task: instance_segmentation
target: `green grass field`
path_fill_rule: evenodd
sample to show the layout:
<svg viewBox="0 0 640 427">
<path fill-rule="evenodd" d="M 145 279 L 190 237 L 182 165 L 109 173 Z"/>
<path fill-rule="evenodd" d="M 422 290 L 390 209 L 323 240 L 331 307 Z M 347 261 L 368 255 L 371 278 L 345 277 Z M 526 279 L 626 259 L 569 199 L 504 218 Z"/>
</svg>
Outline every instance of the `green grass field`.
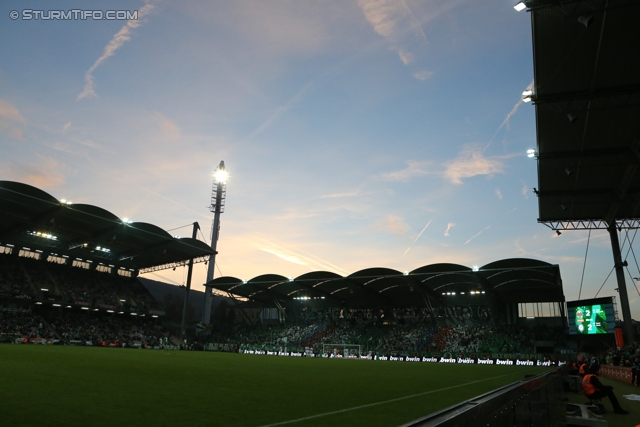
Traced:
<svg viewBox="0 0 640 427">
<path fill-rule="evenodd" d="M 5 426 L 108 426 L 148 425 L 153 426 L 266 426 L 270 425 L 309 426 L 347 425 L 351 426 L 396 426 L 521 379 L 527 374 L 542 373 L 546 368 L 503 366 L 484 366 L 260 356 L 223 353 L 25 345 L 0 345 L 0 419 Z"/>
</svg>

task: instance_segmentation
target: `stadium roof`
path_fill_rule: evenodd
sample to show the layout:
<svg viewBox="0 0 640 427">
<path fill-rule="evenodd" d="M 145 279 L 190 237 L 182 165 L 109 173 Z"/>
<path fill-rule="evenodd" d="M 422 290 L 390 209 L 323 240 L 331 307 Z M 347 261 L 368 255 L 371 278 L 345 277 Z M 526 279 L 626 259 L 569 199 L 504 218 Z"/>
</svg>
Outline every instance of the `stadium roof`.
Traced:
<svg viewBox="0 0 640 427">
<path fill-rule="evenodd" d="M 640 218 L 640 175 L 637 171 L 640 160 L 640 27 L 638 23 L 640 4 L 637 0 L 579 1 L 525 0 L 532 19 L 534 67 L 534 82 L 532 98 L 536 107 L 537 138 L 539 221 L 555 229 L 590 228 L 604 228 L 613 221 L 636 220 Z"/>
<path fill-rule="evenodd" d="M 191 238 L 176 238 L 157 226 L 142 222 L 129 222 L 100 207 L 84 204 L 74 204 L 56 199 L 48 193 L 27 184 L 9 181 L 0 181 L 0 244 L 25 249 L 103 264 L 136 271 L 183 263 L 192 258 L 208 259 L 213 250 L 205 243 Z"/>
<path fill-rule="evenodd" d="M 408 273 L 386 268 L 372 268 L 361 270 L 345 277 L 327 271 L 317 271 L 304 274 L 294 279 L 274 274 L 262 275 L 246 281 L 233 277 L 218 277 L 205 285 L 216 289 L 269 305 L 301 299 L 320 300 L 327 306 L 346 306 L 354 308 L 365 308 L 391 306 L 396 307 L 414 307 L 448 299 L 454 295 L 475 297 L 477 293 L 487 292 L 503 301 L 520 302 L 564 301 L 559 266 L 536 260 L 519 258 L 497 261 L 486 265 L 476 270 L 462 265 L 442 263 L 423 266 Z"/>
</svg>

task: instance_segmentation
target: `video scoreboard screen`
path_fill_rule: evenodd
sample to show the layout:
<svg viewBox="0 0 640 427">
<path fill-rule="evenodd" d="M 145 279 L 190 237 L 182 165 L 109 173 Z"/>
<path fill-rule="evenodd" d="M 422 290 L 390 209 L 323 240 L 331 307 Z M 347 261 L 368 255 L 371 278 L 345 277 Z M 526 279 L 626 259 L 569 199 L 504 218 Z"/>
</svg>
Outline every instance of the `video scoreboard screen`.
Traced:
<svg viewBox="0 0 640 427">
<path fill-rule="evenodd" d="M 614 332 L 615 322 L 615 318 L 612 297 L 595 299 L 567 302 L 569 333 L 578 335 L 583 334 L 591 335 L 592 334 L 606 334 Z"/>
</svg>

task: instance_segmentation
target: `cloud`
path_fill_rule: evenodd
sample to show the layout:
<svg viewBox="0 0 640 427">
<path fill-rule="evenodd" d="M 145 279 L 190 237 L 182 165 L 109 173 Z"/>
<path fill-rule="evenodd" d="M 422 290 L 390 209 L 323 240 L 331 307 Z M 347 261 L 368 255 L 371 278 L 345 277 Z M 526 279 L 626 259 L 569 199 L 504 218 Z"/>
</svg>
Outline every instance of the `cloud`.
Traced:
<svg viewBox="0 0 640 427">
<path fill-rule="evenodd" d="M 18 139 L 23 139 L 24 136 L 21 128 L 27 124 L 26 120 L 14 106 L 1 99 L 0 100 L 0 130 Z"/>
<path fill-rule="evenodd" d="M 160 129 L 163 136 L 167 141 L 174 142 L 182 139 L 181 131 L 179 126 L 175 122 L 156 111 L 153 116 L 158 124 Z"/>
<path fill-rule="evenodd" d="M 420 70 L 422 71 L 418 71 L 413 74 L 413 77 L 419 80 L 425 80 L 430 78 L 433 74 L 433 72 L 425 70 Z"/>
<path fill-rule="evenodd" d="M 445 237 L 449 237 L 450 236 L 450 232 L 451 228 L 455 226 L 457 224 L 453 223 L 448 223 L 447 225 L 447 229 L 445 230 L 444 235 Z"/>
<path fill-rule="evenodd" d="M 414 61 L 415 56 L 413 53 L 404 51 L 405 50 L 400 49 L 398 52 L 400 59 L 404 65 L 407 65 Z"/>
<path fill-rule="evenodd" d="M 410 160 L 405 163 L 407 163 L 407 167 L 401 170 L 387 173 L 381 175 L 381 179 L 389 181 L 407 181 L 415 177 L 422 176 L 434 173 L 431 169 L 427 168 L 432 165 L 431 162 L 422 161 L 422 162 Z"/>
<path fill-rule="evenodd" d="M 521 190 L 522 197 L 523 195 L 525 199 L 528 199 L 528 188 L 525 184 Z"/>
<path fill-rule="evenodd" d="M 291 245 L 289 243 L 286 248 L 270 239 L 259 234 L 252 234 L 249 238 L 247 245 L 257 241 L 262 241 L 267 246 L 259 247 L 260 250 L 270 253 L 295 264 L 304 265 L 314 265 L 324 270 L 330 271 L 334 271 L 339 274 L 346 275 L 350 273 L 326 260 L 314 255 L 306 253 L 298 249 L 291 249 Z"/>
<path fill-rule="evenodd" d="M 302 265 L 307 265 L 307 263 L 302 260 L 297 256 L 288 254 L 278 249 L 274 248 L 259 248 L 263 251 L 274 255 L 284 260 L 295 264 Z"/>
<path fill-rule="evenodd" d="M 42 156 L 36 153 L 38 158 L 37 162 L 28 164 L 13 161 L 0 166 L 0 174 L 12 180 L 25 183 L 39 188 L 46 189 L 55 188 L 60 186 L 65 182 L 63 173 L 64 167 L 54 159 Z"/>
<path fill-rule="evenodd" d="M 393 42 L 398 42 L 409 30 L 415 36 L 427 43 L 427 38 L 423 31 L 420 23 L 404 0 L 359 0 L 358 3 L 364 13 L 366 19 L 378 34 Z"/>
<path fill-rule="evenodd" d="M 414 54 L 410 52 L 407 48 L 403 46 L 407 33 L 412 33 L 415 39 L 416 37 L 427 44 L 427 39 L 423 31 L 420 23 L 404 0 L 358 0 L 358 4 L 362 10 L 366 19 L 373 28 L 374 31 L 391 43 L 392 49 L 396 51 L 405 66 L 414 61 Z"/>
<path fill-rule="evenodd" d="M 503 195 L 500 189 L 498 188 L 496 188 L 494 192 L 497 198 L 501 200 L 503 197 Z"/>
<path fill-rule="evenodd" d="M 315 212 L 301 211 L 289 209 L 285 214 L 273 217 L 275 218 L 273 219 L 280 220 L 305 219 L 319 216 L 320 214 Z"/>
<path fill-rule="evenodd" d="M 491 224 L 480 231 L 472 237 L 465 242 L 464 245 L 466 245 L 481 234 L 485 231 L 491 227 Z"/>
<path fill-rule="evenodd" d="M 143 7 L 139 9 L 137 19 L 130 19 L 113 37 L 104 49 L 102 56 L 98 58 L 85 74 L 85 85 L 83 91 L 78 95 L 77 99 L 79 100 L 89 96 L 97 97 L 95 90 L 93 73 L 105 60 L 114 55 L 119 48 L 126 42 L 130 40 L 132 30 L 138 27 L 142 24 L 142 18 L 151 12 L 155 6 L 150 3 L 146 3 Z"/>
<path fill-rule="evenodd" d="M 336 193 L 324 195 L 320 196 L 320 198 L 345 198 L 355 197 L 361 194 L 360 193 L 359 189 L 354 191 L 342 193 Z"/>
<path fill-rule="evenodd" d="M 447 167 L 444 173 L 444 177 L 453 183 L 459 185 L 463 183 L 461 179 L 470 178 L 479 175 L 491 175 L 503 172 L 503 166 L 502 157 L 484 157 L 484 150 L 477 145 L 472 144 L 464 147 L 456 159 L 448 163 Z"/>
<path fill-rule="evenodd" d="M 63 127 L 62 131 L 65 132 L 69 130 L 71 126 L 71 122 L 67 122 Z"/>
<path fill-rule="evenodd" d="M 375 225 L 384 230 L 388 230 L 395 234 L 404 235 L 409 227 L 408 226 L 402 217 L 395 215 L 389 214 L 384 221 L 381 222 Z"/>
</svg>

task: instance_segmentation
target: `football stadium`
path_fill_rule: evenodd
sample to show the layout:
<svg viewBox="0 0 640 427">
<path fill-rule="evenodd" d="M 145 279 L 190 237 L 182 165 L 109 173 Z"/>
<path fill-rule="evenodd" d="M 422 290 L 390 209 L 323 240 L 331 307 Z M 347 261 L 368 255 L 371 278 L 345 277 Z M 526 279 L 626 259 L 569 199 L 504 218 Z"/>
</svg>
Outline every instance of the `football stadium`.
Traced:
<svg viewBox="0 0 640 427">
<path fill-rule="evenodd" d="M 316 269 L 291 278 L 269 270 L 249 280 L 215 273 L 220 214 L 224 213 L 227 175 L 224 161 L 217 167 L 211 195 L 212 237 L 209 243 L 200 238 L 200 225 L 194 221 L 192 237 L 177 237 L 160 225 L 118 217 L 105 207 L 68 201 L 29 183 L 0 179 L 0 418 L 5 426 L 145 425 L 154 426 L 450 426 L 635 426 L 640 420 L 638 323 L 632 319 L 626 280 L 635 281 L 628 266 L 633 263 L 632 240 L 640 226 L 640 142 L 638 133 L 640 73 L 637 19 L 640 3 L 631 1 L 523 0 L 514 7 L 531 15 L 535 81 L 521 101 L 535 103 L 537 147 L 528 154 L 538 162 L 538 223 L 559 235 L 574 230 L 607 230 L 613 256 L 617 296 L 566 301 L 560 265 L 529 257 L 498 258 L 482 266 L 467 266 L 458 260 L 425 264 L 404 272 L 377 264 L 348 274 Z M 189 272 L 182 288 L 148 279 L 148 273 L 178 268 Z M 204 294 L 192 290 L 192 272 L 196 263 L 208 266 Z"/>
</svg>

